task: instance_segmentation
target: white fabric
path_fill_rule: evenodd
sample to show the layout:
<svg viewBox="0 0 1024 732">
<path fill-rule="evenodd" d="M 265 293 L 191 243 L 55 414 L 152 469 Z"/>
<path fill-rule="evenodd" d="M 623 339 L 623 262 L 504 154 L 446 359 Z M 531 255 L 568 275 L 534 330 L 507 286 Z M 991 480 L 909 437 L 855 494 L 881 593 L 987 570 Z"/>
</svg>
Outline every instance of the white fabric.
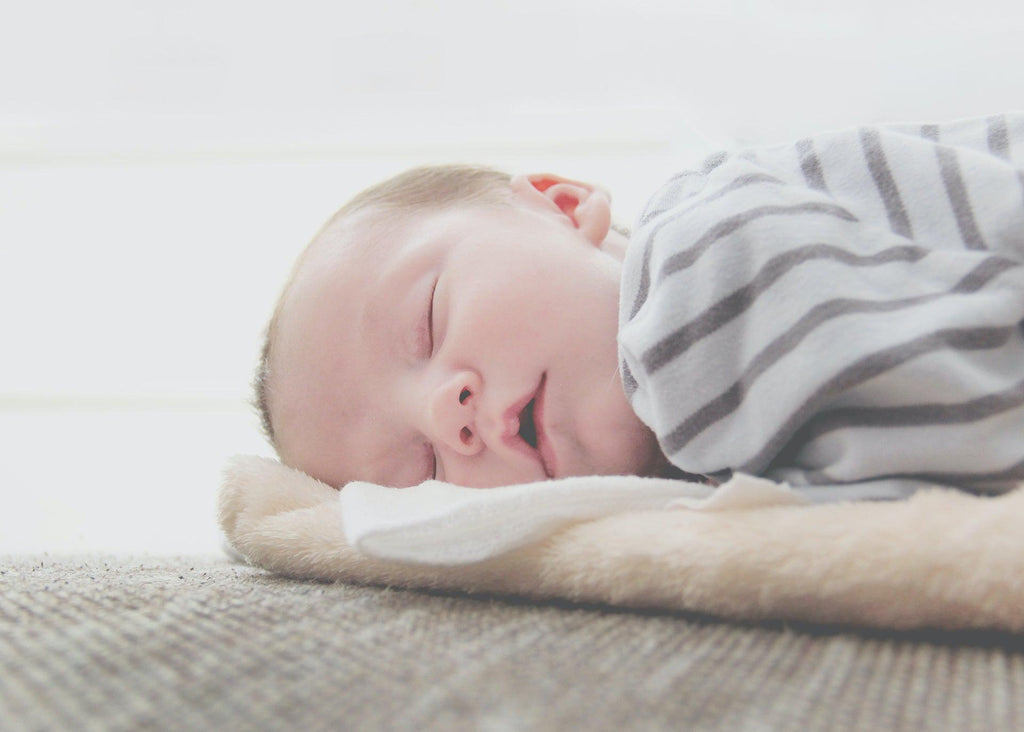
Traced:
<svg viewBox="0 0 1024 732">
<path fill-rule="evenodd" d="M 636 224 L 624 264 L 619 337 L 623 381 L 633 409 L 657 435 L 665 455 L 683 471 L 723 477 L 733 470 L 786 482 L 821 499 L 905 498 L 922 485 L 942 484 L 984 492 L 1006 491 L 1024 478 L 1024 192 L 1024 114 L 1011 114 L 947 124 L 845 130 L 776 147 L 712 156 L 701 170 L 682 173 L 657 192 Z"/>
<path fill-rule="evenodd" d="M 414 487 L 398 489 L 362 482 L 348 483 L 340 492 L 341 509 L 344 532 L 350 546 L 369 557 L 431 565 L 457 565 L 483 561 L 543 539 L 570 524 L 626 512 L 672 508 L 717 511 L 799 503 L 807 501 L 784 485 L 738 474 L 717 489 L 698 483 L 630 476 L 586 476 L 488 489 L 465 488 L 433 480 Z"/>
</svg>

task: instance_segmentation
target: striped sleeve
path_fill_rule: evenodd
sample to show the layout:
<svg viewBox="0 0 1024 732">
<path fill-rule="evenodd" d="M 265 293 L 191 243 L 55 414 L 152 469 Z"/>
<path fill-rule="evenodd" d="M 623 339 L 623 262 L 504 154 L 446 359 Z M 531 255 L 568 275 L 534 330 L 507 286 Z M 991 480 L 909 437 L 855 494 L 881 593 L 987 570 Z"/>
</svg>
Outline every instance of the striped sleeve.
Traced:
<svg viewBox="0 0 1024 732">
<path fill-rule="evenodd" d="M 634 411 L 654 430 L 667 457 L 684 471 L 716 475 L 739 471 L 766 476 L 835 498 L 900 496 L 927 482 L 987 491 L 1004 491 L 1024 476 L 1024 116 L 1003 115 L 940 126 L 869 127 L 801 140 L 795 144 L 714 157 L 699 171 L 677 176 L 654 196 L 639 220 L 624 265 L 619 341 L 623 382 Z"/>
</svg>

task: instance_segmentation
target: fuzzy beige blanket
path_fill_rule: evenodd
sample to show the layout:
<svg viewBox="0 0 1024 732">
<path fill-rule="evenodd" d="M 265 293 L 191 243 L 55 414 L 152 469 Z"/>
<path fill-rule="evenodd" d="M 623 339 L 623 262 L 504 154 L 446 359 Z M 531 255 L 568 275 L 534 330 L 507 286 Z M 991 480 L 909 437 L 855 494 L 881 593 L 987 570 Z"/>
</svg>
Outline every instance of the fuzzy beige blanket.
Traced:
<svg viewBox="0 0 1024 732">
<path fill-rule="evenodd" d="M 928 628 L 956 629 L 985 628 L 1024 633 L 1024 487 L 999 497 L 981 497 L 947 489 L 924 490 L 905 501 L 774 506 L 709 513 L 682 511 L 629 512 L 567 526 L 540 541 L 477 563 L 458 566 L 430 566 L 372 559 L 353 550 L 345 539 L 338 491 L 266 457 L 237 457 L 228 464 L 219 498 L 220 523 L 231 546 L 256 565 L 283 575 L 381 585 L 551 598 L 628 607 L 696 611 L 739 620 L 788 620 L 897 629 Z"/>
</svg>

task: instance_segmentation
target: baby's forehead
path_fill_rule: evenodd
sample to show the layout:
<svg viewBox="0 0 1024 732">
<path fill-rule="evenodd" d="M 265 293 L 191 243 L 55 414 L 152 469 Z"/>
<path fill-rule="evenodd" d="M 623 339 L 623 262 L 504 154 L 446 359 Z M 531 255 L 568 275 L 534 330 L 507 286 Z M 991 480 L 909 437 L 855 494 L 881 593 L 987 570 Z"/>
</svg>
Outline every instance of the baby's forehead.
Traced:
<svg viewBox="0 0 1024 732">
<path fill-rule="evenodd" d="M 359 211 L 331 221 L 315 236 L 301 256 L 297 271 L 321 270 L 328 266 L 344 263 L 353 266 L 367 266 L 394 254 L 398 238 L 399 221 L 388 217 L 378 211 Z"/>
<path fill-rule="evenodd" d="M 444 236 L 470 222 L 485 229 L 489 225 L 503 227 L 500 212 L 508 212 L 510 206 L 493 202 L 465 202 L 441 206 L 391 207 L 375 207 L 350 213 L 331 221 L 314 239 L 303 257 L 316 269 L 334 264 L 342 260 L 350 267 L 365 270 L 384 268 L 406 248 L 438 236 Z"/>
</svg>

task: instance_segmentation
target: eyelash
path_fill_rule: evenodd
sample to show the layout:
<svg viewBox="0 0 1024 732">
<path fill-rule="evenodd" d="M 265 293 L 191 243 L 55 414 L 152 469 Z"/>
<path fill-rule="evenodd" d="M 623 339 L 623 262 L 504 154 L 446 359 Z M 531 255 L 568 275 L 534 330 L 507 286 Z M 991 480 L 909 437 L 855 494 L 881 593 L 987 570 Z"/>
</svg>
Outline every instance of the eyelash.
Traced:
<svg viewBox="0 0 1024 732">
<path fill-rule="evenodd" d="M 426 314 L 422 328 L 421 342 L 423 343 L 423 356 L 428 357 L 433 354 L 434 346 L 433 323 L 434 297 L 439 280 L 435 279 L 431 289 L 427 304 Z"/>
<path fill-rule="evenodd" d="M 434 349 L 434 326 L 433 322 L 434 302 L 434 298 L 439 278 L 434 280 L 427 303 L 427 309 L 425 321 L 425 335 L 424 339 L 425 345 L 424 352 L 424 357 L 428 358 L 433 355 Z M 436 480 L 438 463 L 437 454 L 432 445 L 428 442 L 426 446 L 429 453 L 430 461 L 429 479 Z"/>
</svg>

